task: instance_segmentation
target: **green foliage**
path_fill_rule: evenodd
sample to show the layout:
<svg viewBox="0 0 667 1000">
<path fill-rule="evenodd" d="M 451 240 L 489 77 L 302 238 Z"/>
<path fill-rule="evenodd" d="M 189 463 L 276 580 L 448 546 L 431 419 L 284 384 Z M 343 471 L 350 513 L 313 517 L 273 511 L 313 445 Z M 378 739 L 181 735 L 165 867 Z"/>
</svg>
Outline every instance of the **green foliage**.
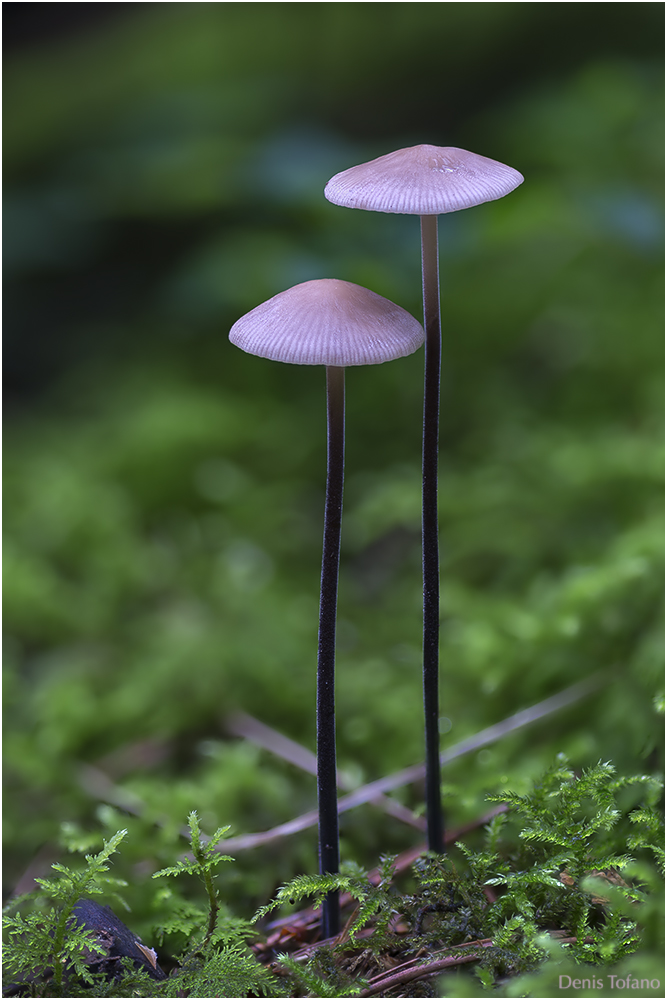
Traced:
<svg viewBox="0 0 667 1000">
<path fill-rule="evenodd" d="M 483 850 L 456 844 L 464 859 L 426 855 L 414 864 L 414 886 L 403 892 L 394 883 L 393 859 L 383 859 L 379 884 L 374 887 L 361 871 L 348 868 L 339 875 L 300 876 L 279 889 L 273 901 L 256 914 L 258 919 L 276 908 L 312 897 L 316 907 L 333 888 L 350 894 L 359 904 L 339 944 L 321 947 L 300 959 L 282 955 L 280 961 L 297 996 L 354 996 L 367 982 L 350 971 L 356 954 L 392 955 L 396 965 L 417 954 L 431 958 L 457 954 L 456 948 L 469 943 L 484 942 L 477 952 L 475 975 L 450 972 L 441 982 L 443 996 L 479 996 L 490 989 L 502 996 L 547 995 L 559 975 L 578 981 L 629 975 L 643 966 L 642 980 L 656 964 L 664 908 L 661 876 L 653 862 L 653 851 L 662 845 L 662 826 L 655 808 L 663 784 L 652 776 L 618 777 L 612 764 L 600 763 L 576 774 L 562 753 L 523 795 L 509 791 L 489 798 L 507 804 L 508 811 L 494 817 L 486 829 Z M 406 936 L 391 929 L 394 918 L 410 928 Z M 360 940 L 359 933 L 369 922 L 374 932 Z M 639 862 L 629 855 L 630 848 L 642 853 Z"/>
<path fill-rule="evenodd" d="M 654 806 L 662 791 L 662 782 L 653 776 L 615 777 L 615 767 L 601 762 L 577 776 L 562 753 L 525 795 L 508 792 L 488 797 L 509 804 L 509 820 L 496 817 L 487 829 L 485 850 L 477 853 L 459 843 L 476 885 L 503 886 L 503 894 L 485 911 L 478 928 L 479 935 L 493 937 L 493 948 L 483 957 L 478 973 L 487 989 L 508 972 L 516 977 L 499 995 L 520 996 L 523 990 L 537 990 L 533 995 L 549 995 L 548 986 L 557 981 L 556 973 L 574 979 L 607 977 L 609 972 L 629 968 L 630 957 L 640 949 L 641 957 L 633 967 L 643 968 L 642 979 L 653 966 L 662 926 L 664 885 L 654 865 L 636 861 L 628 851 L 640 851 L 646 857 L 662 853 L 663 825 Z M 569 939 L 566 948 L 543 933 L 556 928 Z M 629 805 L 626 789 L 642 793 L 643 802 Z M 597 976 L 580 966 L 606 966 Z M 508 823 L 516 827 L 508 837 Z M 516 845 L 515 832 L 523 846 Z"/>
<path fill-rule="evenodd" d="M 53 988 L 56 996 L 62 996 L 66 980 L 74 976 L 92 985 L 94 979 L 86 960 L 86 952 L 103 952 L 102 946 L 94 940 L 93 932 L 82 928 L 71 919 L 75 904 L 82 896 L 93 894 L 115 894 L 116 889 L 128 885 L 125 881 L 107 876 L 110 859 L 128 832 L 124 830 L 115 834 L 97 855 L 85 855 L 85 867 L 80 872 L 59 863 L 51 865 L 57 877 L 49 879 L 37 878 L 41 898 L 48 901 L 48 910 L 36 909 L 24 916 L 20 913 L 7 912 L 3 918 L 3 928 L 8 937 L 4 957 L 4 969 L 7 976 L 20 979 L 37 974 L 53 977 Z M 11 902 L 9 909 L 20 906 L 33 896 L 23 896 Z"/>
<path fill-rule="evenodd" d="M 154 996 L 157 988 L 161 996 L 182 996 L 184 989 L 189 996 L 206 997 L 212 996 L 281 995 L 280 988 L 249 951 L 246 940 L 253 931 L 248 923 L 221 913 L 219 894 L 213 883 L 212 871 L 220 862 L 233 860 L 215 849 L 229 828 L 221 828 L 204 844 L 197 815 L 193 812 L 189 815 L 190 845 L 194 857 L 156 873 L 153 877 L 195 874 L 205 887 L 208 898 L 208 912 L 197 906 L 173 900 L 172 920 L 157 928 L 157 936 L 163 942 L 165 935 L 181 932 L 187 936 L 188 947 L 180 959 L 177 973 L 158 987 L 143 970 L 135 970 L 131 959 L 123 959 L 123 974 L 108 982 L 103 975 L 92 973 L 89 964 L 90 952 L 105 952 L 92 930 L 85 930 L 71 919 L 74 903 L 89 894 L 108 894 L 120 882 L 106 876 L 109 859 L 125 836 L 127 831 L 121 831 L 111 838 L 98 855 L 86 855 L 86 866 L 80 873 L 57 862 L 52 866 L 58 876 L 53 879 L 38 879 L 40 891 L 12 902 L 12 908 L 25 905 L 30 900 L 35 908 L 26 915 L 6 913 L 2 921 L 6 939 L 4 966 L 7 977 L 21 983 L 33 983 L 31 996 Z M 71 843 L 81 835 L 68 831 Z M 45 899 L 52 905 L 46 912 L 41 905 Z"/>
<path fill-rule="evenodd" d="M 249 922 L 230 913 L 225 905 L 218 911 L 215 929 L 209 938 L 210 910 L 200 904 L 170 892 L 160 897 L 161 910 L 167 913 L 154 928 L 157 943 L 177 961 L 177 968 L 159 990 L 169 996 L 179 996 L 178 991 L 184 989 L 202 991 L 191 995 L 210 996 L 213 982 L 216 990 L 229 991 L 218 995 L 232 996 L 243 995 L 247 992 L 270 993 L 279 989 L 266 970 L 249 951 L 248 939 L 256 937 L 256 931 Z"/>
<path fill-rule="evenodd" d="M 153 878 L 164 876 L 175 876 L 183 874 L 195 874 L 203 883 L 207 892 L 209 903 L 209 914 L 206 932 L 202 947 L 205 948 L 212 939 L 216 929 L 219 907 L 219 893 L 213 882 L 212 870 L 222 861 L 233 861 L 231 857 L 222 855 L 216 849 L 218 844 L 229 830 L 229 826 L 219 828 L 206 844 L 202 844 L 200 826 L 197 814 L 194 810 L 188 818 L 194 860 L 179 861 L 177 865 L 164 869 L 153 874 Z"/>
<path fill-rule="evenodd" d="M 306 963 L 300 962 L 288 955 L 280 955 L 279 959 L 283 967 L 289 974 L 293 985 L 292 996 L 303 996 L 329 998 L 358 996 L 364 984 L 361 980 L 352 981 L 339 967 L 328 949 L 320 948 Z"/>
<path fill-rule="evenodd" d="M 195 875 L 205 887 L 208 900 L 208 915 L 201 914 L 199 926 L 206 928 L 203 936 L 195 930 L 193 907 L 175 908 L 174 918 L 165 926 L 158 928 L 159 937 L 163 940 L 165 933 L 184 933 L 188 943 L 185 952 L 179 957 L 179 973 L 171 978 L 164 996 L 181 996 L 185 990 L 189 996 L 199 997 L 220 996 L 232 997 L 245 996 L 251 993 L 258 995 L 281 995 L 267 970 L 261 966 L 248 950 L 246 939 L 252 932 L 249 923 L 226 916 L 221 920 L 221 901 L 219 891 L 215 885 L 213 871 L 219 863 L 234 860 L 218 851 L 218 846 L 230 827 L 221 827 L 204 843 L 197 814 L 194 810 L 188 817 L 192 857 L 153 874 L 153 879 L 168 876 Z"/>
<path fill-rule="evenodd" d="M 577 880 L 594 865 L 598 868 L 623 867 L 629 860 L 627 856 L 613 853 L 611 833 L 623 817 L 616 801 L 622 789 L 638 786 L 644 790 L 649 804 L 633 811 L 627 819 L 644 829 L 627 840 L 633 848 L 659 846 L 662 822 L 652 806 L 661 794 L 662 784 L 655 776 L 643 775 L 630 778 L 613 778 L 617 768 L 607 761 L 586 769 L 576 776 L 564 754 L 560 754 L 554 764 L 526 795 L 507 792 L 489 797 L 490 801 L 506 801 L 514 814 L 520 816 L 524 825 L 519 835 L 522 840 L 528 843 L 533 857 L 547 856 L 551 865 L 567 871 Z"/>
<path fill-rule="evenodd" d="M 338 875 L 300 875 L 284 885 L 250 922 L 230 914 L 214 881 L 217 864 L 233 860 L 220 852 L 227 826 L 206 839 L 194 810 L 188 818 L 191 856 L 155 873 L 154 877 L 194 875 L 205 891 L 206 906 L 164 888 L 155 897 L 163 914 L 155 929 L 160 943 L 185 941 L 173 974 L 158 986 L 126 961 L 124 974 L 112 983 L 91 972 L 85 958 L 101 947 L 68 918 L 79 895 L 114 892 L 118 883 L 107 875 L 110 858 L 126 834 L 122 831 L 111 838 L 97 855 L 87 855 L 85 868 L 79 872 L 60 864 L 53 865 L 57 878 L 40 880 L 40 893 L 16 902 L 22 909 L 29 901 L 35 908 L 24 916 L 8 912 L 5 918 L 7 976 L 20 982 L 30 976 L 34 995 L 160 996 L 358 996 L 368 980 L 356 972 L 355 955 L 400 957 L 455 955 L 457 946 L 484 940 L 490 945 L 478 951 L 475 977 L 453 973 L 443 977 L 441 995 L 476 996 L 491 988 L 501 996 L 546 995 L 559 977 L 646 979 L 660 949 L 664 915 L 662 880 L 654 860 L 662 845 L 662 826 L 656 806 L 663 786 L 654 776 L 618 777 L 610 763 L 600 763 L 576 774 L 563 754 L 522 794 L 509 791 L 489 797 L 508 804 L 508 812 L 494 817 L 486 828 L 481 851 L 459 843 L 463 864 L 454 856 L 424 856 L 413 865 L 414 883 L 402 891 L 397 882 L 394 857 L 381 858 L 379 878 L 374 881 L 355 863 L 346 863 Z M 349 894 L 358 903 L 338 944 L 319 946 L 302 958 L 280 954 L 280 977 L 258 963 L 246 941 L 257 934 L 252 924 L 277 908 L 311 899 L 316 907 L 333 889 Z M 89 839 L 72 826 L 65 833 L 73 850 Z"/>
<path fill-rule="evenodd" d="M 191 955 L 183 958 L 178 976 L 169 978 L 164 990 L 160 988 L 160 994 L 169 997 L 181 997 L 185 989 L 188 996 L 206 998 L 210 997 L 283 996 L 280 984 L 252 956 L 243 942 L 218 943 L 215 948 L 197 958 Z"/>
<path fill-rule="evenodd" d="M 278 890 L 272 902 L 260 908 L 252 919 L 259 920 L 279 906 L 290 905 L 312 897 L 313 907 L 319 907 L 328 893 L 334 890 L 348 894 L 360 904 L 347 930 L 350 942 L 355 943 L 357 934 L 374 917 L 373 948 L 381 948 L 386 944 L 385 931 L 394 911 L 395 895 L 392 885 L 394 870 L 394 857 L 382 857 L 380 867 L 380 880 L 373 883 L 359 866 L 350 862 L 343 864 L 339 873 L 332 873 L 297 876 Z"/>
</svg>

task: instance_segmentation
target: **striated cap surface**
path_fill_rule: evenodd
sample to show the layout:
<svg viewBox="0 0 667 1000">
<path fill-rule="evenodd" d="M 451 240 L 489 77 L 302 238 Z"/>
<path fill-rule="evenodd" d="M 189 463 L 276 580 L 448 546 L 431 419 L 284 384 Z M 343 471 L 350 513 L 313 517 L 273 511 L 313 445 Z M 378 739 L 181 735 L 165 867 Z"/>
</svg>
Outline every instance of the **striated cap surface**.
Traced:
<svg viewBox="0 0 667 1000">
<path fill-rule="evenodd" d="M 424 343 L 424 332 L 420 323 L 406 311 L 385 298 L 356 284 L 336 279 L 318 279 L 299 284 L 269 299 L 239 319 L 232 328 L 228 337 L 232 343 L 246 352 L 273 360 L 296 364 L 333 366 L 340 367 L 381 363 L 411 354 Z"/>
<path fill-rule="evenodd" d="M 455 147 L 444 147 L 422 144 L 393 152 L 336 174 L 325 187 L 325 198 L 340 206 L 398 214 L 437 215 L 460 210 L 503 197 L 521 184 L 524 178 L 518 171 L 495 160 Z"/>
</svg>

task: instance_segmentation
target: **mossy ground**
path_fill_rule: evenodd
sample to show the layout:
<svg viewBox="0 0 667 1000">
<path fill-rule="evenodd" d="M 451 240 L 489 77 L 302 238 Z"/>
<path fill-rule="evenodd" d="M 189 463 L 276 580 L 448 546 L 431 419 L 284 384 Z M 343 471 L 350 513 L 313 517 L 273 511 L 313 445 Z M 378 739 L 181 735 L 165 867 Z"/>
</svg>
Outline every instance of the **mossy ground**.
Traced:
<svg viewBox="0 0 667 1000">
<path fill-rule="evenodd" d="M 69 920 L 81 894 L 119 892 L 123 884 L 105 875 L 125 833 L 119 833 L 78 873 L 58 864 L 56 880 L 40 880 L 41 897 L 57 904 L 55 909 L 34 909 L 6 916 L 6 967 L 12 982 L 7 995 L 58 996 L 101 996 L 114 983 L 119 996 L 298 996 L 331 997 L 484 995 L 490 988 L 499 995 L 519 996 L 528 982 L 531 996 L 555 979 L 580 982 L 639 977 L 639 992 L 628 986 L 629 995 L 660 995 L 659 961 L 655 949 L 661 935 L 661 877 L 655 863 L 664 864 L 661 818 L 655 808 L 663 788 L 651 777 L 618 778 L 610 764 L 601 764 L 577 776 L 562 755 L 526 795 L 512 797 L 484 829 L 481 851 L 458 841 L 450 856 L 421 855 L 415 849 L 398 858 L 387 858 L 370 874 L 349 863 L 339 875 L 299 876 L 280 889 L 274 900 L 255 914 L 257 926 L 233 917 L 223 903 L 222 880 L 214 874 L 219 865 L 233 860 L 223 853 L 225 828 L 204 839 L 195 812 L 189 818 L 191 857 L 152 876 L 195 876 L 206 891 L 204 907 L 169 891 L 171 918 L 156 929 L 163 955 L 125 943 L 126 971 L 112 964 L 97 972 L 102 939 L 94 921 L 87 936 Z M 321 900 L 333 890 L 337 891 L 345 926 L 334 940 L 319 942 Z M 266 924 L 266 915 L 280 905 L 292 909 L 310 897 L 315 905 Z M 621 810 L 619 799 L 632 790 L 635 808 Z M 477 978 L 461 980 L 462 969 L 474 965 Z M 168 947 L 180 938 L 184 947 L 178 958 Z M 157 957 L 170 973 L 166 981 Z"/>
</svg>

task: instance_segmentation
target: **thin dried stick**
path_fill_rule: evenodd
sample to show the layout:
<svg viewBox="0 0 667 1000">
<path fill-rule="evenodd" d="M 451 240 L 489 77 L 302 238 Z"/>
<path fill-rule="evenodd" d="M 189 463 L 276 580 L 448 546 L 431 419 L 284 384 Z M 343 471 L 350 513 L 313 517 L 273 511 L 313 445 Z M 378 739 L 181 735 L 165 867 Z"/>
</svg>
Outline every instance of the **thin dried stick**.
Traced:
<svg viewBox="0 0 667 1000">
<path fill-rule="evenodd" d="M 370 980 L 367 988 L 360 991 L 360 997 L 368 997 L 376 995 L 395 986 L 414 980 L 432 976 L 448 968 L 479 960 L 479 951 L 492 946 L 492 939 L 486 939 L 470 943 L 475 950 L 464 952 L 458 955 L 453 955 L 420 964 L 416 964 L 401 971 L 391 970 L 390 974 L 384 973 L 377 976 Z"/>
<path fill-rule="evenodd" d="M 294 765 L 307 773 L 315 775 L 317 771 L 317 760 L 315 754 L 300 744 L 244 712 L 237 712 L 225 720 L 225 729 L 229 733 L 246 739 Z M 412 811 L 395 800 L 383 795 L 379 795 L 371 802 L 393 817 L 421 831 L 426 830 L 426 822 L 423 817 L 415 816 Z M 347 774 L 339 770 L 337 774 L 338 788 L 350 790 L 353 784 Z"/>
<path fill-rule="evenodd" d="M 458 743 L 440 755 L 440 760 L 443 764 L 495 742 L 509 733 L 515 731 L 580 700 L 598 689 L 602 681 L 596 676 L 571 686 L 559 693 L 492 726 Z M 371 802 L 379 795 L 423 778 L 425 771 L 425 764 L 417 764 L 367 784 L 338 800 L 338 814 L 362 804 Z M 225 852 L 250 849 L 306 829 L 317 823 L 317 811 L 313 810 L 288 822 L 262 832 L 234 837 L 221 842 L 218 849 Z"/>
<path fill-rule="evenodd" d="M 394 987 L 413 980 L 430 977 L 448 968 L 479 960 L 481 950 L 494 946 L 491 939 L 482 939 L 459 946 L 454 946 L 451 950 L 458 948 L 474 948 L 474 950 L 464 952 L 459 955 L 451 955 L 421 964 L 406 963 L 410 968 L 400 967 L 403 971 L 392 970 L 388 973 L 382 973 L 369 980 L 369 986 L 359 992 L 360 997 L 371 997 Z M 561 943 L 568 944 L 577 942 L 577 937 L 562 937 L 558 931 L 551 935 L 557 938 Z"/>
</svg>

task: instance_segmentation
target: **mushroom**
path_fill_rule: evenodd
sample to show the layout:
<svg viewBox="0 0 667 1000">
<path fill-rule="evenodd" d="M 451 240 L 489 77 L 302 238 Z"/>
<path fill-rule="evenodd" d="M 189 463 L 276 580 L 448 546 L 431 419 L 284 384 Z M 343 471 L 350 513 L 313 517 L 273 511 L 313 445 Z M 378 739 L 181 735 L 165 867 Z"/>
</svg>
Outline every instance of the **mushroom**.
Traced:
<svg viewBox="0 0 667 1000">
<path fill-rule="evenodd" d="M 327 403 L 327 469 L 319 621 L 317 669 L 317 782 L 319 825 L 319 872 L 336 873 L 339 869 L 339 852 L 335 728 L 335 659 L 336 621 L 344 474 L 345 366 L 352 365 L 377 364 L 411 354 L 424 343 L 424 332 L 418 321 L 404 310 L 372 291 L 342 280 L 323 279 L 304 282 L 274 296 L 239 319 L 228 334 L 231 342 L 245 351 L 272 360 L 297 364 L 326 365 Z M 325 897 L 322 915 L 322 938 L 334 937 L 341 929 L 337 893 L 331 892 Z"/>
<path fill-rule="evenodd" d="M 423 683 L 425 721 L 427 836 L 429 850 L 441 853 L 444 848 L 444 824 L 441 802 L 439 746 L 439 603 L 438 450 L 441 340 L 437 216 L 501 198 L 520 185 L 524 178 L 517 170 L 491 159 L 459 148 L 423 144 L 396 151 L 338 173 L 327 183 L 324 193 L 329 201 L 340 206 L 397 214 L 415 214 L 421 217 L 422 270 L 424 325 L 426 333 L 423 438 L 422 544 L 423 550 Z"/>
</svg>

